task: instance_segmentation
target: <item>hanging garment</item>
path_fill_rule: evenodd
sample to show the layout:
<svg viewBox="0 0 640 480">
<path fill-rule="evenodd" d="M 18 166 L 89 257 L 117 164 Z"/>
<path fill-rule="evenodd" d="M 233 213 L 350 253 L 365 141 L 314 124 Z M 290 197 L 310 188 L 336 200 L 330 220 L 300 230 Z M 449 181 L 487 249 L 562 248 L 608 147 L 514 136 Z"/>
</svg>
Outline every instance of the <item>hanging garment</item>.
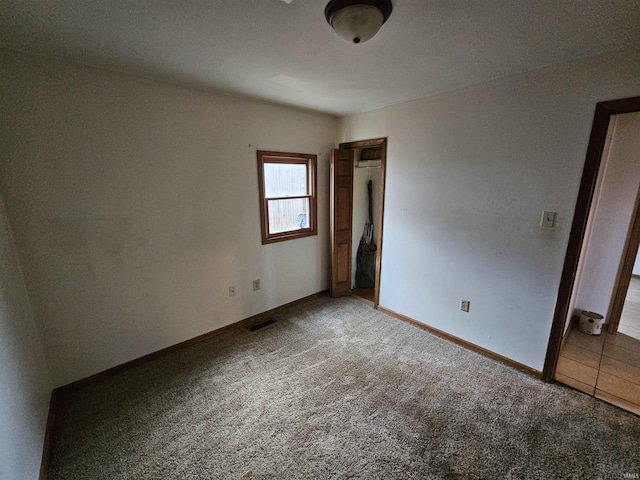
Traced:
<svg viewBox="0 0 640 480">
<path fill-rule="evenodd" d="M 377 247 L 373 239 L 374 233 L 374 228 L 372 218 L 372 182 L 370 179 L 368 183 L 369 217 L 369 222 L 364 224 L 364 229 L 357 252 L 356 261 L 356 286 L 360 288 L 373 288 L 375 284 L 376 251 Z"/>
</svg>

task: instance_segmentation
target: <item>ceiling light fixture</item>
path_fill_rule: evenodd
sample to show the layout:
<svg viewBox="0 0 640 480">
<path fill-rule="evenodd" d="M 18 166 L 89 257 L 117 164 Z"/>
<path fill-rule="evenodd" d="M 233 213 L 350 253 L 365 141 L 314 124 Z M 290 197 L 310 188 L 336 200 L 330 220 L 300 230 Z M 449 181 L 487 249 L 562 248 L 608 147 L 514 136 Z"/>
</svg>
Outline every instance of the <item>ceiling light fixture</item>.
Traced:
<svg viewBox="0 0 640 480">
<path fill-rule="evenodd" d="M 352 43 L 362 43 L 372 38 L 378 31 L 382 25 L 390 16 L 392 9 L 392 5 L 390 0 L 330 0 L 325 9 L 325 16 L 328 22 L 339 36 Z"/>
</svg>

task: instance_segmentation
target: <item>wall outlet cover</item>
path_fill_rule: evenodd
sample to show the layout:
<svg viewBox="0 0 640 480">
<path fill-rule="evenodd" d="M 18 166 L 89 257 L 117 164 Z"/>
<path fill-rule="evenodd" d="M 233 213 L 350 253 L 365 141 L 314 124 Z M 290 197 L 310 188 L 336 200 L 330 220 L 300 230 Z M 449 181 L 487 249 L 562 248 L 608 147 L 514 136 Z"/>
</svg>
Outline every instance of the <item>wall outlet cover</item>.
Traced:
<svg viewBox="0 0 640 480">
<path fill-rule="evenodd" d="M 547 211 L 543 211 L 543 212 L 540 224 L 541 227 L 552 228 L 555 226 L 556 212 Z"/>
<path fill-rule="evenodd" d="M 464 312 L 469 312 L 470 306 L 470 301 L 462 299 L 460 303 L 460 310 Z"/>
</svg>

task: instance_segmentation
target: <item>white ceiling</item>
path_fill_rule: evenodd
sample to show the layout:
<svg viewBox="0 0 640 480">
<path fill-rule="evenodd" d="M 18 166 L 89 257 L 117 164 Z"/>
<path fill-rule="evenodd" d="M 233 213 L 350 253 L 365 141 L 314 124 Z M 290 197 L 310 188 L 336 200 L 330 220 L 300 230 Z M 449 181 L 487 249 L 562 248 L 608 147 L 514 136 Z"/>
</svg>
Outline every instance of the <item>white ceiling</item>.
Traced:
<svg viewBox="0 0 640 480">
<path fill-rule="evenodd" d="M 640 43 L 640 0 L 393 0 L 393 13 L 376 37 L 360 46 L 347 43 L 334 33 L 324 19 L 325 0 L 205 0 L 0 0 L 0 43 L 4 48 L 64 58 L 85 64 L 201 87 L 256 97 L 340 115 L 361 112 L 412 99 L 476 84 L 490 79 L 613 50 Z"/>
</svg>

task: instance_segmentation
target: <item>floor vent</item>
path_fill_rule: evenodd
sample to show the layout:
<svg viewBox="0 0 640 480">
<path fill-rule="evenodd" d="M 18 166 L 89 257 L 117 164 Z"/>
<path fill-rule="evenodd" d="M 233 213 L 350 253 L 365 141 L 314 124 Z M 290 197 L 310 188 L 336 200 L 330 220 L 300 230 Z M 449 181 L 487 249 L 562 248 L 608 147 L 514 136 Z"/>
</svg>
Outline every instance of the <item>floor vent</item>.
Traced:
<svg viewBox="0 0 640 480">
<path fill-rule="evenodd" d="M 276 321 L 273 317 L 262 322 L 247 328 L 251 331 L 254 332 L 276 323 Z"/>
</svg>

